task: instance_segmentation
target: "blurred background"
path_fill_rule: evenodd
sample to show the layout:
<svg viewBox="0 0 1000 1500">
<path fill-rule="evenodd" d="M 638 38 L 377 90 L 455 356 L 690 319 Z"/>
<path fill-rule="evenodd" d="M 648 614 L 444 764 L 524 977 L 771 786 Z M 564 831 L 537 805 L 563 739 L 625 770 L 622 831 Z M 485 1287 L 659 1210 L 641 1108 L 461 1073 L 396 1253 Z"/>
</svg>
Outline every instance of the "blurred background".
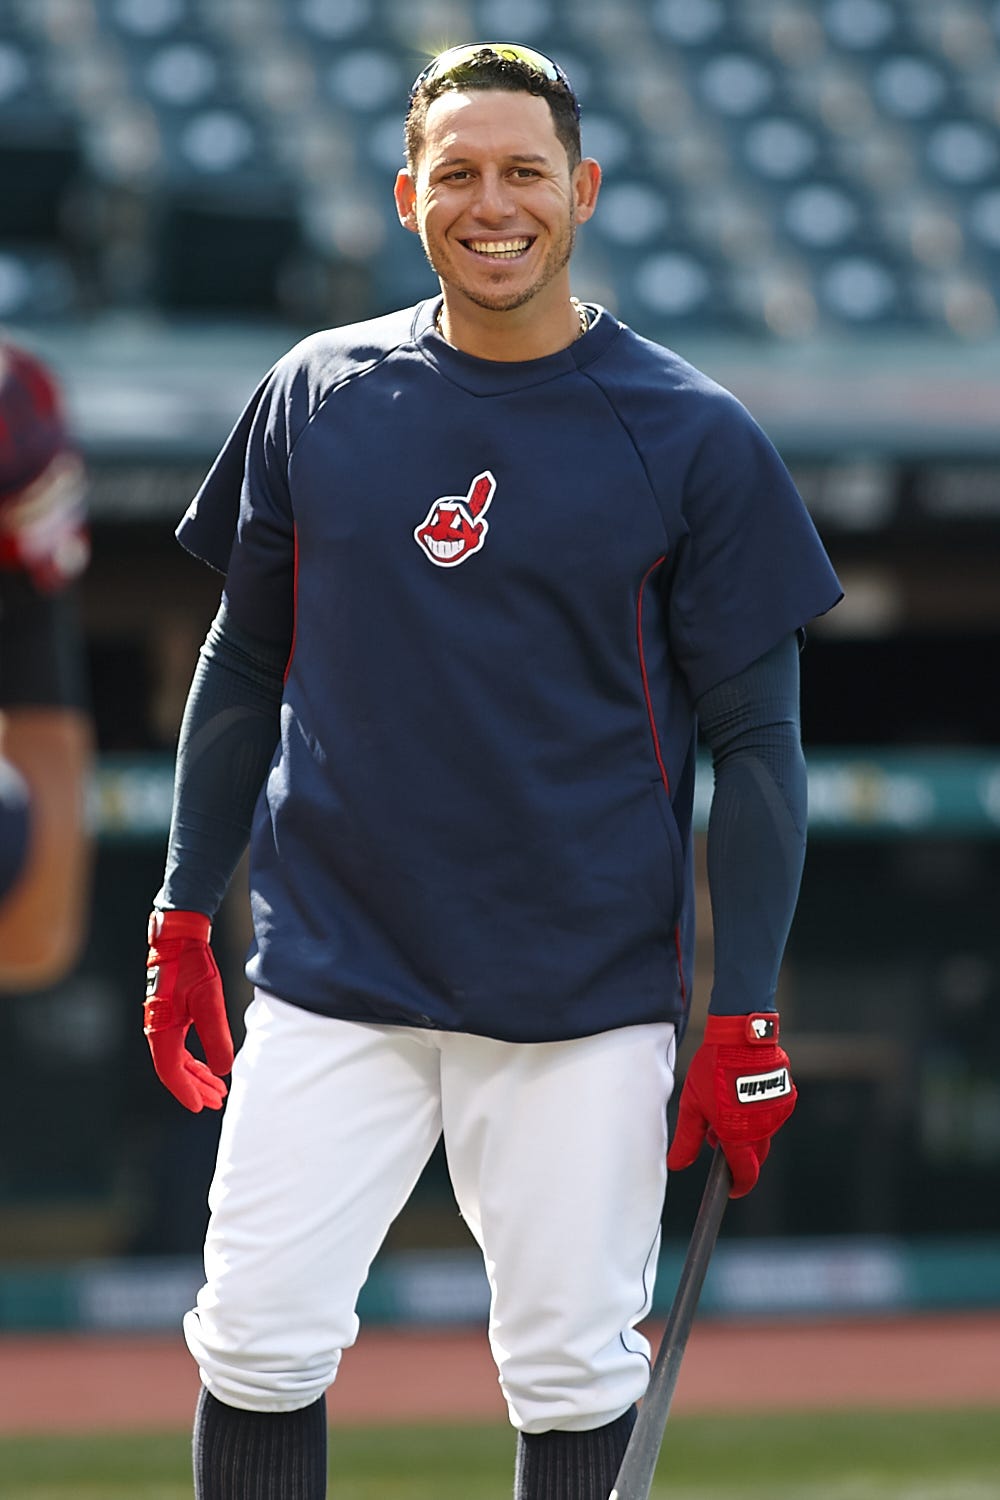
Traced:
<svg viewBox="0 0 1000 1500">
<path fill-rule="evenodd" d="M 435 50 L 476 37 L 515 38 L 550 52 L 567 68 L 582 101 L 584 145 L 606 172 L 598 216 L 580 235 L 574 287 L 735 390 L 771 434 L 793 472 L 848 591 L 844 604 L 812 629 L 803 662 L 803 716 L 810 766 L 812 843 L 779 998 L 802 1100 L 754 1195 L 731 1210 L 704 1298 L 709 1311 L 823 1312 L 1000 1304 L 1000 14 L 992 0 L 333 0 L 0 0 L 0 321 L 57 370 L 89 465 L 95 558 L 84 591 L 100 760 L 93 806 L 98 838 L 91 939 L 79 968 L 57 989 L 0 1003 L 0 1327 L 173 1327 L 199 1283 L 199 1255 L 218 1120 L 187 1115 L 155 1081 L 141 1029 L 146 916 L 162 872 L 175 736 L 197 649 L 217 605 L 220 580 L 178 548 L 172 530 L 250 392 L 275 358 L 310 329 L 374 315 L 436 291 L 416 240 L 397 226 L 391 194 L 409 83 Z M 368 1318 L 479 1316 L 486 1288 L 436 1156 L 392 1234 L 365 1293 Z M 216 927 L 236 1030 L 246 997 L 244 881 L 238 879 Z M 671 1183 L 661 1284 L 668 1289 L 702 1191 L 695 1170 Z M 703 886 L 696 1017 L 711 987 L 711 919 Z M 701 843 L 711 781 L 702 774 L 698 798 Z"/>
</svg>

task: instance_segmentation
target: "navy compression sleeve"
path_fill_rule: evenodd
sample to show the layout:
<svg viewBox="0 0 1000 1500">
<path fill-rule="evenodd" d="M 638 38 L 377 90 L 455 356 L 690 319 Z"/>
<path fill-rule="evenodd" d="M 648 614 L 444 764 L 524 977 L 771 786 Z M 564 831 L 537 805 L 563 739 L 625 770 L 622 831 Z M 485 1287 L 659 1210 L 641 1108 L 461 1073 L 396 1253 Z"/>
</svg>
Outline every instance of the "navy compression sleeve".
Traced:
<svg viewBox="0 0 1000 1500">
<path fill-rule="evenodd" d="M 287 648 L 257 639 L 234 624 L 223 603 L 206 637 L 188 696 L 178 744 L 172 814 L 164 881 L 154 903 L 157 908 L 197 911 L 214 916 L 249 838 L 252 813 L 278 740 L 280 709 Z"/>
<path fill-rule="evenodd" d="M 741 673 L 706 692 L 697 703 L 701 732 L 712 753 L 715 780 L 707 837 L 708 875 L 714 927 L 714 983 L 709 1009 L 714 1014 L 741 1014 L 774 1008 L 778 974 L 798 896 L 805 851 L 808 783 L 800 738 L 798 640 L 791 635 Z"/>
</svg>

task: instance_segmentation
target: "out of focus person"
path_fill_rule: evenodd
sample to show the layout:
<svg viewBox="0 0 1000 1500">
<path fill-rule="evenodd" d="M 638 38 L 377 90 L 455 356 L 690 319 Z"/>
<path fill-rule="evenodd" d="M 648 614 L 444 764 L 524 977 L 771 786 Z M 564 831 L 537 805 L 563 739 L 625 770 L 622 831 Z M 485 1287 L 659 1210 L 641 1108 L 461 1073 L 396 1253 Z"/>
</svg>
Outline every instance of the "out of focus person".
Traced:
<svg viewBox="0 0 1000 1500">
<path fill-rule="evenodd" d="M 85 467 L 67 426 L 59 389 L 53 374 L 37 356 L 0 334 L 0 991 L 26 991 L 53 984 L 69 970 L 79 954 L 86 930 L 91 860 L 85 801 L 94 748 L 77 584 L 89 561 Z"/>
</svg>

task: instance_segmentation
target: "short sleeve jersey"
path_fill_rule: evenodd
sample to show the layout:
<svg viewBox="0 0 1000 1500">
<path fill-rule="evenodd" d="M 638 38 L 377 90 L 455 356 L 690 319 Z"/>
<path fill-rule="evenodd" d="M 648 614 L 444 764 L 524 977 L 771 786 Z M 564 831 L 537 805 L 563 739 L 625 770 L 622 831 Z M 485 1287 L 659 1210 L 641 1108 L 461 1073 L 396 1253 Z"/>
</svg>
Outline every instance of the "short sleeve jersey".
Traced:
<svg viewBox="0 0 1000 1500">
<path fill-rule="evenodd" d="M 377 320 L 310 336 L 276 365 L 255 394 L 177 531 L 184 546 L 225 573 L 228 610 L 245 631 L 290 645 L 278 746 L 257 805 L 251 834 L 252 982 L 296 1005 L 350 1019 L 466 1031 L 512 1041 L 551 1040 L 684 1015 L 694 934 L 691 828 L 697 698 L 835 604 L 841 590 L 804 505 L 773 446 L 737 399 L 674 354 L 643 339 L 600 308 L 587 335 L 553 356 L 522 363 L 486 362 L 452 348 L 433 328 L 437 299 Z"/>
</svg>

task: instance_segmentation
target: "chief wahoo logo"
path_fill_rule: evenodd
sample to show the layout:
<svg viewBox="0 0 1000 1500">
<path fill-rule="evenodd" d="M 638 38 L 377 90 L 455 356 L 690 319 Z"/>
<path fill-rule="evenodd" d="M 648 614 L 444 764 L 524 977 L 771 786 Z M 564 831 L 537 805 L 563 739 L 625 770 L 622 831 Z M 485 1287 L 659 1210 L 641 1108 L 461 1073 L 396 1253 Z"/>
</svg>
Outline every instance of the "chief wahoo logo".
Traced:
<svg viewBox="0 0 1000 1500">
<path fill-rule="evenodd" d="M 432 563 L 441 567 L 455 567 L 482 548 L 489 528 L 485 514 L 491 503 L 496 487 L 496 480 L 490 471 L 484 471 L 475 477 L 465 497 L 451 496 L 435 500 L 425 519 L 414 531 L 414 537 Z"/>
</svg>

